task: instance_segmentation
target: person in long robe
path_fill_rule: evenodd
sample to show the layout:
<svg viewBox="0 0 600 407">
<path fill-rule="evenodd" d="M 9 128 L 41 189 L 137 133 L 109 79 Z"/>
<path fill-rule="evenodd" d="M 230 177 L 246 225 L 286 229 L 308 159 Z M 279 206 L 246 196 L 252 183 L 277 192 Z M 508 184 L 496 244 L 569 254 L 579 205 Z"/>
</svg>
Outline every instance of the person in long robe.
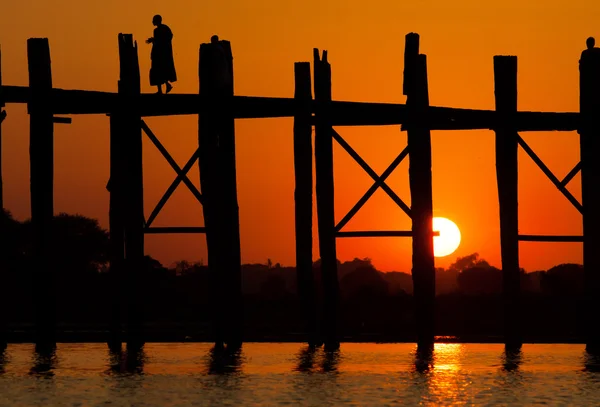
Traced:
<svg viewBox="0 0 600 407">
<path fill-rule="evenodd" d="M 151 86 L 157 86 L 159 95 L 162 93 L 162 85 L 166 84 L 166 94 L 172 90 L 172 86 L 171 82 L 175 82 L 177 79 L 173 55 L 172 42 L 173 34 L 170 28 L 166 25 L 162 23 L 162 17 L 159 15 L 155 15 L 152 22 L 155 27 L 154 32 L 154 36 L 148 39 L 145 43 L 152 44 L 151 58 L 150 81 Z"/>
</svg>

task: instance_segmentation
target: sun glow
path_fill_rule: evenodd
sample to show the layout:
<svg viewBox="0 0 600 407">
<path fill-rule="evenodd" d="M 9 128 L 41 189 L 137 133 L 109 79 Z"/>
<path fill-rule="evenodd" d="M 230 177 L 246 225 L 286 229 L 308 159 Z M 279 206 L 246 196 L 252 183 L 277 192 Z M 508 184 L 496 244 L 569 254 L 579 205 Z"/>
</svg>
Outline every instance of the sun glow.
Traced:
<svg viewBox="0 0 600 407">
<path fill-rule="evenodd" d="M 441 217 L 433 217 L 433 231 L 439 231 L 439 236 L 434 236 L 433 240 L 434 246 L 434 257 L 443 257 L 451 254 L 459 247 L 461 239 L 461 234 L 459 229 L 455 223 L 448 219 Z"/>
</svg>

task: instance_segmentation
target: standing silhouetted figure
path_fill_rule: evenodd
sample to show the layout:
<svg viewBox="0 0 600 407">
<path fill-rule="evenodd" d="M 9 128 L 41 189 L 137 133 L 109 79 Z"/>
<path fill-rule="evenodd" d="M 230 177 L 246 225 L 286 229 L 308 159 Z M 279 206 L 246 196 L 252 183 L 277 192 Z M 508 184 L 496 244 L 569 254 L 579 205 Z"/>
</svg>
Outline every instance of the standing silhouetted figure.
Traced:
<svg viewBox="0 0 600 407">
<path fill-rule="evenodd" d="M 591 37 L 587 38 L 586 43 L 587 49 L 583 51 L 581 55 L 580 63 L 581 65 L 581 61 L 586 59 L 592 57 L 592 55 L 598 55 L 600 52 L 600 48 L 596 48 L 595 45 L 595 41 L 594 37 Z"/>
<path fill-rule="evenodd" d="M 151 54 L 150 85 L 158 87 L 158 93 L 162 94 L 162 85 L 166 83 L 166 93 L 170 92 L 172 88 L 171 82 L 177 81 L 173 55 L 172 42 L 173 35 L 171 29 L 166 25 L 162 24 L 162 17 L 159 15 L 155 15 L 152 22 L 155 27 L 154 32 L 154 37 L 148 38 L 147 43 L 153 43 Z"/>
</svg>

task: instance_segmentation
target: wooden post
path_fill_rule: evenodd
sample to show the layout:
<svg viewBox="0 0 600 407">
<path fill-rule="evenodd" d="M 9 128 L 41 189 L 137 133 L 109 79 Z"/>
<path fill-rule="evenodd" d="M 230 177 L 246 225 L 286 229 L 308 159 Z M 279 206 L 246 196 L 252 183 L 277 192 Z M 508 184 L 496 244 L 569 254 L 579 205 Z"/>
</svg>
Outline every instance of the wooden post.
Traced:
<svg viewBox="0 0 600 407">
<path fill-rule="evenodd" d="M 4 210 L 3 197 L 3 188 L 2 165 L 2 123 L 6 114 L 2 109 L 5 105 L 2 94 L 2 59 L 1 48 L 0 51 L 0 210 Z"/>
<path fill-rule="evenodd" d="M 199 114 L 198 120 L 199 144 L 200 152 L 199 156 L 200 186 L 204 201 L 203 206 L 203 212 L 206 234 L 208 264 L 212 286 L 210 298 L 215 344 L 218 348 L 224 346 L 223 325 L 224 321 L 223 310 L 220 302 L 223 298 L 222 288 L 223 290 L 222 276 L 219 272 L 218 235 L 221 231 L 218 226 L 217 215 L 218 203 L 217 192 L 218 182 L 216 174 L 216 161 L 218 138 L 215 130 L 213 111 L 204 115 Z M 213 100 L 215 91 L 214 86 L 212 53 L 213 47 L 209 44 L 201 44 L 199 51 L 199 93 L 204 100 Z"/>
<path fill-rule="evenodd" d="M 339 290 L 337 271 L 336 240 L 335 231 L 334 200 L 333 145 L 333 130 L 328 118 L 328 107 L 332 98 L 331 85 L 331 67 L 327 60 L 327 51 L 323 51 L 322 59 L 318 49 L 314 49 L 314 86 L 315 100 L 317 104 L 316 112 L 315 139 L 316 191 L 320 256 L 321 260 L 321 270 L 323 289 L 323 320 L 321 328 L 326 349 L 333 350 L 339 348 L 339 341 L 337 329 Z"/>
<path fill-rule="evenodd" d="M 579 132 L 580 136 L 580 149 L 582 188 L 583 222 L 583 255 L 585 286 L 584 310 L 586 323 L 586 348 L 589 352 L 600 353 L 600 327 L 598 323 L 600 312 L 600 302 L 597 297 L 600 292 L 600 259 L 597 254 L 600 247 L 600 236 L 598 232 L 600 225 L 600 195 L 597 188 L 600 183 L 600 126 L 599 116 L 600 112 L 600 49 L 594 48 L 583 51 L 581 56 L 580 65 L 580 101 L 581 123 Z"/>
<path fill-rule="evenodd" d="M 139 111 L 140 79 L 137 46 L 131 34 L 119 34 L 120 73 L 119 90 L 120 99 L 118 117 L 117 122 L 121 128 L 120 135 L 123 143 L 118 146 L 122 148 L 123 182 L 123 215 L 125 259 L 124 271 L 125 281 L 125 293 L 127 305 L 127 347 L 138 348 L 144 344 L 144 337 L 142 328 L 143 318 L 143 298 L 140 288 L 144 256 L 144 225 L 142 159 L 142 140 L 141 119 Z"/>
<path fill-rule="evenodd" d="M 294 148 L 295 190 L 296 269 L 297 273 L 298 291 L 305 314 L 309 346 L 316 346 L 320 344 L 317 329 L 317 319 L 314 281 L 312 267 L 312 208 L 313 202 L 312 145 L 312 131 L 310 103 L 312 99 L 310 68 L 310 62 L 297 62 L 295 66 L 295 98 L 298 104 L 298 109 L 294 118 Z"/>
<path fill-rule="evenodd" d="M 233 95 L 233 60 L 230 42 L 222 40 L 201 45 L 199 70 L 200 94 L 210 107 L 210 112 L 199 118 L 199 141 L 201 152 L 199 161 L 201 177 L 202 192 L 205 197 L 204 214 L 207 237 L 209 264 L 214 280 L 213 301 L 216 346 L 222 346 L 224 342 L 231 348 L 238 348 L 242 343 L 243 309 L 241 279 L 241 262 L 239 220 L 239 210 L 237 196 L 235 141 L 235 122 L 231 108 L 231 102 Z"/>
<path fill-rule="evenodd" d="M 429 105 L 426 56 L 418 53 L 419 49 L 419 35 L 415 33 L 408 33 L 405 40 L 405 58 L 404 91 L 407 96 L 407 105 L 411 112 L 411 123 L 408 129 L 408 144 L 410 161 L 409 166 L 409 178 L 411 197 L 413 263 L 412 274 L 416 312 L 417 340 L 418 344 L 423 346 L 433 343 L 434 339 L 435 311 L 435 269 L 433 247 L 433 233 L 432 220 L 433 212 L 432 195 L 431 142 L 430 131 L 427 126 L 425 114 Z"/>
<path fill-rule="evenodd" d="M 3 198 L 2 167 L 2 123 L 7 113 L 2 109 L 5 106 L 2 93 L 2 67 L 1 48 L 0 50 L 0 211 L 4 211 Z M 1 301 L 0 299 L 0 360 L 2 356 L 1 352 L 7 347 L 6 329 L 6 311 L 8 307 L 4 295 Z M 7 235 L 4 231 L 0 231 L 0 238 L 6 239 Z M 0 248 L 0 256 L 4 257 L 5 253 L 3 248 Z M 7 287 L 1 287 L 6 291 Z M 2 279 L 1 275 L 0 279 Z"/>
<path fill-rule="evenodd" d="M 36 320 L 36 343 L 42 347 L 53 346 L 55 342 L 55 314 L 53 266 L 50 257 L 52 233 L 53 211 L 53 118 L 51 106 L 52 79 L 49 44 L 47 38 L 30 38 L 27 43 L 30 98 L 28 109 L 30 116 L 30 177 L 31 199 L 31 218 L 33 238 L 33 284 Z"/>
<path fill-rule="evenodd" d="M 121 119 L 118 112 L 119 108 L 110 114 L 110 178 L 107 187 L 109 191 L 109 234 L 110 238 L 109 255 L 110 262 L 109 279 L 109 292 L 107 296 L 110 302 L 110 331 L 108 345 L 111 350 L 120 350 L 123 341 L 122 332 L 122 303 L 124 279 L 125 253 L 124 241 L 125 235 L 124 222 L 125 206 L 124 195 L 125 159 L 124 154 Z"/>
<path fill-rule="evenodd" d="M 518 161 L 517 157 L 518 149 L 517 133 L 514 129 L 512 115 L 517 112 L 517 58 L 513 56 L 494 56 L 494 75 L 496 110 L 499 116 L 499 123 L 496 131 L 496 167 L 498 187 L 501 240 L 501 256 L 503 276 L 504 320 L 505 343 L 507 348 L 514 349 L 520 348 L 522 343 L 520 321 L 520 280 L 519 257 L 518 228 Z"/>
</svg>

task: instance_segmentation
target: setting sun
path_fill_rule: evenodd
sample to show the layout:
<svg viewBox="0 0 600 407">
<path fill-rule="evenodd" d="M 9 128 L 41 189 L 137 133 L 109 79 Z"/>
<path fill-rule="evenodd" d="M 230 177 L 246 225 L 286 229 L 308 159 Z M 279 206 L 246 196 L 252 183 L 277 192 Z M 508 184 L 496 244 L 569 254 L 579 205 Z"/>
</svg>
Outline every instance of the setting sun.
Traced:
<svg viewBox="0 0 600 407">
<path fill-rule="evenodd" d="M 439 236 L 434 236 L 434 257 L 442 257 L 450 255 L 457 249 L 460 244 L 461 238 L 461 234 L 459 229 L 455 223 L 448 219 L 441 217 L 433 217 L 433 231 L 439 231 Z"/>
</svg>

